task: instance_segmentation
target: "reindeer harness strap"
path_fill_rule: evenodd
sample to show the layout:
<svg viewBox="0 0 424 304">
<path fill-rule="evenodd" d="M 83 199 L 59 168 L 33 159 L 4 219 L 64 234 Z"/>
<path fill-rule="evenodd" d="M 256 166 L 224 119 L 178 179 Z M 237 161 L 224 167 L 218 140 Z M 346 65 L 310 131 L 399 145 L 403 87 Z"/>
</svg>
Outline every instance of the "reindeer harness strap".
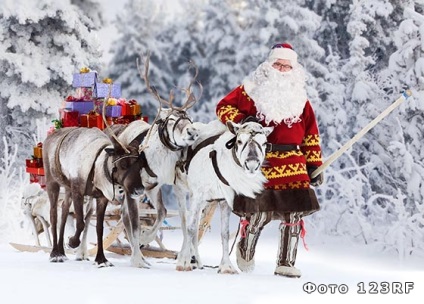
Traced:
<svg viewBox="0 0 424 304">
<path fill-rule="evenodd" d="M 156 122 L 158 125 L 158 134 L 161 141 L 163 145 L 172 151 L 176 151 L 181 150 L 185 147 L 180 146 L 176 143 L 174 139 L 171 141 L 170 135 L 166 127 L 167 127 L 169 121 L 170 115 L 164 119 L 165 120 L 161 119 Z M 189 117 L 188 117 L 184 111 L 178 111 L 179 117 L 175 122 L 174 127 L 173 125 L 172 136 L 179 122 L 183 119 L 188 120 L 192 123 L 192 122 Z"/>
<path fill-rule="evenodd" d="M 214 143 L 221 135 L 222 134 L 219 134 L 214 136 L 207 138 L 204 140 L 193 149 L 191 147 L 188 147 L 186 159 L 184 162 L 180 162 L 179 164 L 179 168 L 180 168 L 182 172 L 188 172 L 188 169 L 191 161 L 196 154 L 202 149 Z"/>
<path fill-rule="evenodd" d="M 217 152 L 214 150 L 213 150 L 209 153 L 209 157 L 211 158 L 214 170 L 216 174 L 222 183 L 223 183 L 227 186 L 229 186 L 229 184 L 227 180 L 223 177 L 219 169 L 216 156 L 217 156 Z"/>
<path fill-rule="evenodd" d="M 232 150 L 232 153 L 233 159 L 238 166 L 242 167 L 236 154 L 237 150 L 238 150 L 238 146 L 235 144 L 237 140 L 237 135 L 236 135 L 225 144 L 226 148 Z M 260 145 L 252 138 L 258 134 L 262 134 L 260 132 L 252 131 L 250 131 L 250 137 L 246 142 L 241 151 L 243 151 L 247 145 L 251 142 L 253 142 L 258 146 Z"/>
<path fill-rule="evenodd" d="M 157 176 L 153 171 L 148 164 L 144 151 L 141 151 L 138 157 L 140 162 L 141 168 L 144 168 L 149 175 L 154 178 L 157 178 Z M 146 136 L 148 132 L 148 129 L 140 134 L 134 139 L 131 141 L 130 145 L 135 145 L 140 146 Z"/>
</svg>

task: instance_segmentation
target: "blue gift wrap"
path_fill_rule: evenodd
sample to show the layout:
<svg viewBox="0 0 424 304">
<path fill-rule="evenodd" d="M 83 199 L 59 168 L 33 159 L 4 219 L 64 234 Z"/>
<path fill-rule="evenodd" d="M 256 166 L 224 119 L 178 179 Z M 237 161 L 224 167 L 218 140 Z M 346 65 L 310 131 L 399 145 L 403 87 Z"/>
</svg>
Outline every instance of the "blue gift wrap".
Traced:
<svg viewBox="0 0 424 304">
<path fill-rule="evenodd" d="M 73 79 L 72 86 L 76 88 L 79 87 L 94 87 L 95 84 L 97 79 L 97 73 L 95 72 L 89 72 L 85 73 L 74 73 L 73 75 Z"/>
<path fill-rule="evenodd" d="M 96 93 L 97 98 L 107 98 L 105 97 L 120 98 L 121 96 L 121 85 L 118 83 L 109 84 L 103 83 L 96 83 L 95 91 Z M 110 96 L 109 95 L 109 89 L 111 89 Z"/>
<path fill-rule="evenodd" d="M 122 114 L 122 106 L 106 106 L 106 116 L 109 117 L 120 117 Z"/>
<path fill-rule="evenodd" d="M 65 110 L 66 109 L 73 111 L 78 111 L 80 116 L 82 114 L 87 114 L 94 109 L 94 102 L 92 101 L 77 101 L 75 102 L 66 102 L 65 106 Z"/>
</svg>

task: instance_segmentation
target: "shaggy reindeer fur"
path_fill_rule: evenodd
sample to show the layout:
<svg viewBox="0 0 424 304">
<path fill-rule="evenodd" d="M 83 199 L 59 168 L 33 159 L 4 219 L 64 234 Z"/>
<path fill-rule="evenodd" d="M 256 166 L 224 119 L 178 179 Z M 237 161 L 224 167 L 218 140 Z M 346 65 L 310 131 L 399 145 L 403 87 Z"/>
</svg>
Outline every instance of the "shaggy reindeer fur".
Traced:
<svg viewBox="0 0 424 304">
<path fill-rule="evenodd" d="M 231 122 L 227 122 L 228 130 L 217 120 L 201 127 L 199 138 L 192 147 L 196 146 L 214 133 L 221 135 L 215 142 L 199 150 L 192 158 L 186 174 L 179 172 L 177 185 L 175 191 L 181 208 L 185 209 L 185 191 L 189 190 L 189 198 L 190 204 L 187 221 L 187 229 L 182 248 L 178 256 L 177 270 L 184 271 L 191 270 L 195 267 L 202 268 L 198 250 L 198 226 L 201 212 L 208 202 L 219 201 L 221 210 L 221 234 L 223 254 L 218 273 L 237 273 L 229 258 L 229 220 L 235 194 L 240 194 L 253 198 L 263 190 L 263 184 L 266 180 L 260 169 L 261 165 L 265 158 L 265 150 L 266 138 L 272 131 L 273 127 L 265 128 L 259 124 L 251 122 L 240 125 Z M 214 169 L 210 156 L 210 151 L 216 151 L 216 155 L 219 171 L 229 185 L 225 184 L 218 176 Z M 234 142 L 234 148 L 228 147 L 229 142 Z M 193 253 L 195 260 L 194 266 L 191 262 Z M 239 163 L 237 165 L 235 158 Z"/>
<path fill-rule="evenodd" d="M 138 145 L 142 148 L 148 166 L 156 176 L 152 176 L 145 167 L 142 168 L 141 175 L 146 194 L 157 211 L 157 216 L 153 226 L 149 229 L 142 229 L 140 238 L 141 244 L 147 244 L 154 240 L 161 225 L 166 216 L 166 209 L 163 203 L 160 187 L 165 184 L 174 184 L 176 163 L 180 158 L 181 150 L 194 142 L 197 137 L 197 131 L 193 126 L 190 120 L 185 117 L 185 112 L 180 112 L 170 109 L 162 109 L 160 113 L 160 121 L 167 121 L 166 128 L 173 145 L 180 148 L 174 151 L 165 146 L 159 137 L 158 124 L 150 125 L 143 121 L 135 121 L 129 124 L 119 135 L 119 140 L 125 144 Z M 138 210 L 127 210 L 123 209 L 124 224 L 126 218 L 138 218 Z M 150 133 L 140 141 L 140 134 L 148 130 L 152 126 Z M 131 229 L 127 224 L 126 228 Z"/>
<path fill-rule="evenodd" d="M 76 220 L 76 231 L 74 236 L 69 239 L 69 246 L 76 249 L 80 244 L 80 236 L 85 227 L 83 216 L 83 199 L 85 195 L 97 198 L 97 232 L 98 250 L 95 260 L 98 266 L 108 266 L 112 265 L 105 258 L 102 245 L 104 212 L 109 201 L 118 200 L 121 186 L 125 191 L 125 198 L 124 205 L 137 206 L 134 198 L 142 194 L 143 189 L 139 172 L 138 152 L 136 148 L 126 147 L 128 152 L 124 151 L 123 147 L 115 141 L 109 139 L 107 135 L 97 128 L 62 128 L 48 136 L 43 145 L 43 156 L 46 179 L 46 187 L 51 205 L 50 214 L 53 238 L 53 248 L 49 258 L 51 262 L 63 262 L 66 258 L 63 241 L 64 229 L 64 217 L 68 214 L 71 196 L 74 205 Z M 62 221 L 58 240 L 56 229 L 57 225 L 57 204 L 60 186 L 65 189 L 65 198 L 63 206 Z M 143 267 L 146 263 L 141 257 L 140 249 L 137 245 L 133 252 L 139 251 L 138 255 L 134 253 L 131 260 L 132 266 Z M 135 237 L 138 245 L 139 234 L 136 233 Z"/>
</svg>

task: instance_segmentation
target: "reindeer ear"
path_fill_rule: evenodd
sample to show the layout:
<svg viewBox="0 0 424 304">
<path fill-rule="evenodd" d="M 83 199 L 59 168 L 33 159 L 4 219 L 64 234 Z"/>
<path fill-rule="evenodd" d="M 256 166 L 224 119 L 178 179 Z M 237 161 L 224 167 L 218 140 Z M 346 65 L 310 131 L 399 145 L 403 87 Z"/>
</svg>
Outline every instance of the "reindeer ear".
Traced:
<svg viewBox="0 0 424 304">
<path fill-rule="evenodd" d="M 106 148 L 104 149 L 105 151 L 108 155 L 109 156 L 113 156 L 115 153 L 115 149 L 113 148 Z"/>
<path fill-rule="evenodd" d="M 240 125 L 232 121 L 228 120 L 226 123 L 226 125 L 230 132 L 236 135 L 238 130 L 239 130 L 240 126 Z"/>
<path fill-rule="evenodd" d="M 274 127 L 264 127 L 263 130 L 264 128 L 264 132 L 267 138 L 269 135 L 270 134 L 271 134 L 274 129 Z"/>
</svg>

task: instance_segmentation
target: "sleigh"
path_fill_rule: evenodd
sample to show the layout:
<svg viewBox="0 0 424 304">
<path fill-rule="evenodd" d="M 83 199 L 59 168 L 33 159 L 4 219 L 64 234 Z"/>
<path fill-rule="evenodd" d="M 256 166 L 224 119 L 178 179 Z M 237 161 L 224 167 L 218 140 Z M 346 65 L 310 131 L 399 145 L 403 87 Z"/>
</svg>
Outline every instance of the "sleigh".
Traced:
<svg viewBox="0 0 424 304">
<path fill-rule="evenodd" d="M 119 210 L 115 208 L 108 211 L 105 218 L 105 224 L 109 231 L 103 241 L 103 247 L 110 252 L 121 255 L 131 255 L 131 250 L 127 242 L 123 224 Z M 160 234 L 155 240 L 155 244 L 147 244 L 140 249 L 145 257 L 158 258 L 163 258 L 176 259 L 178 252 L 166 248 L 162 236 Z M 199 229 L 199 241 L 201 240 L 209 228 L 218 203 L 210 203 L 203 211 L 201 218 Z M 49 246 L 40 245 L 37 234 L 36 245 L 23 244 L 10 242 L 11 246 L 20 251 L 25 252 L 43 252 L 50 253 L 52 248 Z M 150 226 L 152 221 L 152 217 L 156 215 L 155 209 L 139 209 L 140 222 L 143 227 Z M 180 229 L 180 227 L 175 227 L 165 223 L 160 229 L 161 232 Z M 178 211 L 174 210 L 167 210 L 167 217 L 171 218 L 179 216 Z M 97 245 L 92 243 L 93 247 L 89 249 L 89 256 L 95 256 L 97 251 Z M 66 249 L 66 253 L 72 255 L 75 251 L 70 249 Z M 28 173 L 33 174 L 30 169 Z M 41 173 L 38 170 L 37 174 Z"/>
</svg>

